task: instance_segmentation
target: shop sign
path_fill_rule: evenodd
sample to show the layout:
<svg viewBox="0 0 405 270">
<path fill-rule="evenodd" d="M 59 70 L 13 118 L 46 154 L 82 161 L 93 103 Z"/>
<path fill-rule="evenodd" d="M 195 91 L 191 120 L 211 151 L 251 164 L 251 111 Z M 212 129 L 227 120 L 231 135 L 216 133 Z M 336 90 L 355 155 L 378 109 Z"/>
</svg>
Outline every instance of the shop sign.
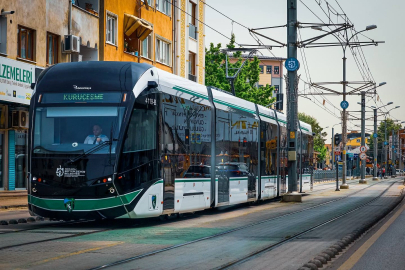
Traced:
<svg viewBox="0 0 405 270">
<path fill-rule="evenodd" d="M 0 100 L 1 100 L 29 105 L 31 97 L 32 92 L 31 85 L 35 80 L 35 66 L 14 60 L 4 57 L 0 57 Z"/>
</svg>

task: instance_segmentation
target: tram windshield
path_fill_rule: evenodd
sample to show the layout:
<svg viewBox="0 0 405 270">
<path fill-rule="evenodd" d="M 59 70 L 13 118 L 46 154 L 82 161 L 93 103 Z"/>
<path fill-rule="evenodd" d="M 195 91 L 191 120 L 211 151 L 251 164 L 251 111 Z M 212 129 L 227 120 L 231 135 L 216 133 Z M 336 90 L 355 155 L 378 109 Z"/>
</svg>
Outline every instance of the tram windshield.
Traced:
<svg viewBox="0 0 405 270">
<path fill-rule="evenodd" d="M 111 153 L 115 153 L 116 143 L 121 125 L 125 107 L 98 107 L 94 106 L 84 107 L 79 107 L 40 107 L 36 109 L 35 118 L 33 152 L 35 154 L 81 154 L 96 147 L 98 145 L 110 141 L 112 142 L 111 149 Z M 98 147 L 96 151 L 91 154 L 103 154 L 110 153 L 110 147 Z"/>
</svg>

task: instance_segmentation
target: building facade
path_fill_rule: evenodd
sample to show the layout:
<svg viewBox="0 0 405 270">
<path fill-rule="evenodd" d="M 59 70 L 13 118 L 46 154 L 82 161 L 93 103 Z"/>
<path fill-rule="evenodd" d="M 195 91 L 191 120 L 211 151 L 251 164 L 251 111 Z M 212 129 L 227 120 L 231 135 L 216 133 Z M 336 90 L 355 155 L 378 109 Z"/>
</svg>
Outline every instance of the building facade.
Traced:
<svg viewBox="0 0 405 270">
<path fill-rule="evenodd" d="M 98 53 L 97 49 L 99 26 L 98 19 L 98 0 L 87 0 L 87 6 L 80 6 L 78 1 L 62 0 L 64 1 L 42 0 L 29 1 L 21 0 L 0 0 L 1 13 L 0 18 L 0 155 L 1 159 L 0 170 L 0 189 L 10 190 L 26 188 L 27 172 L 26 168 L 27 160 L 27 146 L 28 110 L 32 92 L 31 84 L 35 82 L 42 70 L 47 67 L 61 62 L 87 60 L 98 60 Z M 65 35 L 70 34 L 75 36 L 77 41 L 74 52 L 65 53 Z"/>
<path fill-rule="evenodd" d="M 188 79 L 204 84 L 204 66 L 205 58 L 204 39 L 204 15 L 205 5 L 199 0 L 176 0 L 171 1 L 161 0 L 145 0 L 141 1 L 125 0 L 101 0 L 100 31 L 99 37 L 101 48 L 99 53 L 101 61 L 126 61 L 146 63 Z"/>
</svg>

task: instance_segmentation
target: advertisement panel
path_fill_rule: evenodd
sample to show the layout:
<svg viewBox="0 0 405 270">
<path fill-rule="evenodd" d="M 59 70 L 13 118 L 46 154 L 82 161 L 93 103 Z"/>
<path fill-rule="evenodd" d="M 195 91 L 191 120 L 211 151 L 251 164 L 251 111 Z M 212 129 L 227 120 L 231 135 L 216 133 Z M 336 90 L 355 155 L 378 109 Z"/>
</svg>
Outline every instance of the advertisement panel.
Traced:
<svg viewBox="0 0 405 270">
<path fill-rule="evenodd" d="M 35 82 L 35 66 L 30 64 L 25 63 L 3 57 L 0 57 L 0 100 L 23 104 L 29 105 L 31 97 L 32 91 L 31 87 L 31 83 Z"/>
</svg>

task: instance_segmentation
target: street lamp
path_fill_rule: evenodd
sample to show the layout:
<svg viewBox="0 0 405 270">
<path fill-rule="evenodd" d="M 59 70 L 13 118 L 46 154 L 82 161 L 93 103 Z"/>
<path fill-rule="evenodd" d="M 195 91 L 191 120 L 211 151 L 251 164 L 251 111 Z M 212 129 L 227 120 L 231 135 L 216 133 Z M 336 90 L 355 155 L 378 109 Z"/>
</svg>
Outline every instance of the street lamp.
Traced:
<svg viewBox="0 0 405 270">
<path fill-rule="evenodd" d="M 384 124 L 385 128 L 384 143 L 384 161 L 386 167 L 387 165 L 388 161 L 387 144 L 388 146 L 387 139 L 387 121 L 386 119 L 389 112 L 395 109 L 400 108 L 400 106 L 397 106 L 389 110 L 385 113 L 384 112 L 385 116 Z M 387 176 L 384 176 L 384 179 L 387 179 Z M 392 102 L 388 102 L 391 104 L 392 104 Z M 378 108 L 375 110 L 376 111 Z"/>
</svg>

